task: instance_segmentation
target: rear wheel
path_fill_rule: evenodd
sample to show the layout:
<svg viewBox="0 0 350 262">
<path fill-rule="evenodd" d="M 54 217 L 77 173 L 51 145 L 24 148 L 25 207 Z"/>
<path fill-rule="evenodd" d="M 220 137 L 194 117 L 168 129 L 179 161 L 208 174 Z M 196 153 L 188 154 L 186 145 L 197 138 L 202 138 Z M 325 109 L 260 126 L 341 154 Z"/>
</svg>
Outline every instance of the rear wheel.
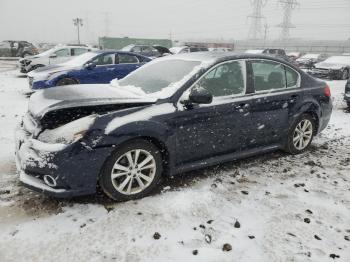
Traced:
<svg viewBox="0 0 350 262">
<path fill-rule="evenodd" d="M 61 79 L 57 82 L 56 86 L 72 85 L 73 85 L 78 83 L 79 82 L 74 79 L 70 78 L 63 78 Z"/>
<path fill-rule="evenodd" d="M 286 151 L 293 154 L 298 154 L 304 152 L 310 145 L 313 139 L 315 132 L 316 129 L 315 120 L 311 115 L 307 114 L 302 114 L 298 119 L 291 127 L 288 134 L 288 139 L 286 147 Z"/>
<path fill-rule="evenodd" d="M 112 155 L 106 162 L 100 177 L 99 183 L 104 192 L 111 198 L 118 201 L 125 201 L 140 198 L 146 196 L 152 192 L 160 182 L 161 176 L 163 170 L 162 163 L 162 158 L 160 150 L 153 144 L 145 140 L 138 139 L 128 142 L 115 151 Z"/>
</svg>

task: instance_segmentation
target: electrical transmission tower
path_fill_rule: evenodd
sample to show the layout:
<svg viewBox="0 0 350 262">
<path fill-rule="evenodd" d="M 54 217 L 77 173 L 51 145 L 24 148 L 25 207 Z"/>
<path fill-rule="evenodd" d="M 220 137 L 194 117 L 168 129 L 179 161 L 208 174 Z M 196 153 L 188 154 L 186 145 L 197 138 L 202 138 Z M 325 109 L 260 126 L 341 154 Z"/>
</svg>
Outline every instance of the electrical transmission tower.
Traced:
<svg viewBox="0 0 350 262">
<path fill-rule="evenodd" d="M 281 40 L 285 40 L 289 38 L 290 36 L 290 29 L 296 27 L 291 23 L 291 19 L 292 11 L 300 4 L 296 1 L 298 0 L 279 0 L 279 2 L 284 10 L 283 22 L 277 26 L 280 27 L 281 27 L 281 31 L 280 36 Z"/>
<path fill-rule="evenodd" d="M 266 19 L 265 18 L 262 14 L 262 8 L 266 5 L 267 1 L 268 0 L 251 0 L 251 4 L 253 8 L 253 13 L 247 17 L 251 20 L 250 27 L 248 37 L 248 39 L 258 39 L 262 38 L 263 34 L 263 25 L 262 20 Z"/>
</svg>

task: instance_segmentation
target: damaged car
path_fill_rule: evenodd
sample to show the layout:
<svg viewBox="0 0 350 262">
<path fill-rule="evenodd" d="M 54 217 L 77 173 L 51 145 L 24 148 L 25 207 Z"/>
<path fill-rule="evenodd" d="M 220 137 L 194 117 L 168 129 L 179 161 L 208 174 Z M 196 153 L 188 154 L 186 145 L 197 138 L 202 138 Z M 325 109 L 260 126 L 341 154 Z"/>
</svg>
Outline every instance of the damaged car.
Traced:
<svg viewBox="0 0 350 262">
<path fill-rule="evenodd" d="M 320 63 L 316 63 L 313 68 L 308 71 L 308 73 L 316 77 L 323 78 L 327 78 L 333 80 L 344 80 L 349 79 L 350 73 L 350 56 L 333 56 Z"/>
<path fill-rule="evenodd" d="M 315 64 L 323 61 L 329 57 L 329 55 L 325 54 L 312 53 L 308 53 L 295 60 L 297 66 L 298 66 L 303 69 L 309 69 L 313 68 Z"/>
<path fill-rule="evenodd" d="M 126 52 L 118 51 L 91 51 L 83 54 L 72 59 L 67 62 L 37 69 L 27 74 L 30 90 L 36 90 L 50 88 L 54 86 L 58 86 L 78 84 L 88 84 L 107 83 L 116 78 L 121 79 L 130 73 L 151 60 L 147 57 Z"/>
<path fill-rule="evenodd" d="M 112 82 L 108 85 L 74 85 L 51 88 L 36 92 L 30 99 L 28 110 L 16 133 L 16 160 L 20 180 L 26 187 L 57 197 L 66 197 L 94 194 L 99 187 L 111 198 L 118 201 L 123 201 L 147 196 L 158 187 L 162 178 L 204 167 L 281 149 L 293 154 L 301 153 L 308 149 L 314 137 L 327 126 L 332 112 L 331 92 L 326 83 L 312 77 L 285 61 L 268 56 L 260 55 L 207 52 L 163 57 L 148 63 L 121 80 Z"/>
<path fill-rule="evenodd" d="M 47 66 L 62 63 L 68 61 L 76 56 L 80 55 L 87 52 L 98 50 L 85 45 L 58 45 L 53 48 L 45 51 L 39 54 L 34 55 L 25 57 L 19 60 L 19 67 L 21 73 L 27 73 L 36 69 Z"/>
</svg>

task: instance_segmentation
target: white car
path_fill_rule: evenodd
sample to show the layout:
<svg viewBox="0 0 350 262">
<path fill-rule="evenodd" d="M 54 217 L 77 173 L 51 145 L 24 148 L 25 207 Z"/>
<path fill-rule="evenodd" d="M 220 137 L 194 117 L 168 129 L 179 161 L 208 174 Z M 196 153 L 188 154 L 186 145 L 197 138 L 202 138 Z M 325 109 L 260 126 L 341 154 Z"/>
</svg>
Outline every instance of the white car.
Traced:
<svg viewBox="0 0 350 262">
<path fill-rule="evenodd" d="M 34 56 L 30 56 L 23 58 L 19 60 L 20 68 L 20 73 L 27 73 L 40 67 L 56 64 L 68 61 L 73 57 L 93 50 L 97 50 L 97 49 L 82 45 L 60 45 L 55 47 L 44 52 Z"/>
</svg>

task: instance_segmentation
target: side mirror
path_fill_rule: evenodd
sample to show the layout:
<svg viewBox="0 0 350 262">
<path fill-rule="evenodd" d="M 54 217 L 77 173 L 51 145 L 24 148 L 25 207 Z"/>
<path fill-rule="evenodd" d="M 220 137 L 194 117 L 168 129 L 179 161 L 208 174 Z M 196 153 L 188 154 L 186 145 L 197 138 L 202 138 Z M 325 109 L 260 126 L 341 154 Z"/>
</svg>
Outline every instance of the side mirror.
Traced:
<svg viewBox="0 0 350 262">
<path fill-rule="evenodd" d="M 52 54 L 48 57 L 51 58 L 57 58 L 57 54 Z"/>
<path fill-rule="evenodd" d="M 199 88 L 193 88 L 190 93 L 189 96 L 188 102 L 191 104 L 209 104 L 212 102 L 213 98 L 212 94 L 208 91 L 202 87 L 197 87 Z"/>
<path fill-rule="evenodd" d="M 96 66 L 96 64 L 92 62 L 91 62 L 87 64 L 86 63 L 85 68 L 89 70 L 93 70 Z"/>
</svg>

